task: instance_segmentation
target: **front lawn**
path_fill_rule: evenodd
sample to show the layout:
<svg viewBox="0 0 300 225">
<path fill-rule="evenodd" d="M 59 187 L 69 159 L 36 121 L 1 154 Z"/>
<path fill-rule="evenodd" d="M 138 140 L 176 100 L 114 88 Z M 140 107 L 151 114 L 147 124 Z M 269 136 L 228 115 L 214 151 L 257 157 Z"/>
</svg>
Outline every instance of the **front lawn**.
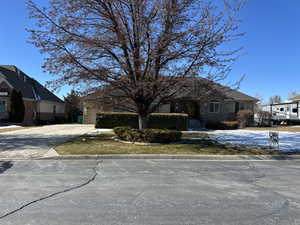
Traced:
<svg viewBox="0 0 300 225">
<path fill-rule="evenodd" d="M 61 145 L 56 147 L 57 152 L 62 155 L 95 155 L 118 154 L 170 154 L 193 155 L 198 155 L 196 154 L 205 155 L 213 154 L 220 155 L 267 155 L 286 154 L 281 152 L 273 150 L 267 150 L 259 148 L 241 147 L 234 147 L 222 144 L 206 139 L 198 139 L 188 140 L 188 134 L 183 134 L 183 141 L 179 143 L 173 144 L 152 145 L 148 146 L 131 144 L 122 143 L 112 140 L 114 133 L 102 133 L 100 134 L 91 136 L 82 136 L 74 139 Z"/>
</svg>

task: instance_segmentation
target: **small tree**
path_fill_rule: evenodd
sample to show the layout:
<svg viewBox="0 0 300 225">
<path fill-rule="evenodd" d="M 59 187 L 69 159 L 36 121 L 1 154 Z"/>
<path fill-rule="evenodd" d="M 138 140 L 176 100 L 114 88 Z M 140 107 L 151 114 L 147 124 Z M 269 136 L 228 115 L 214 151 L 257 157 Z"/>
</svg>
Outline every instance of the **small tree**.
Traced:
<svg viewBox="0 0 300 225">
<path fill-rule="evenodd" d="M 81 98 L 79 94 L 79 93 L 74 90 L 71 90 L 71 91 L 64 99 L 66 107 L 67 120 L 72 123 L 77 122 L 78 116 L 82 114 L 81 105 Z"/>
<path fill-rule="evenodd" d="M 296 91 L 293 91 L 288 94 L 288 99 L 292 100 L 290 99 L 296 99 L 294 98 L 300 99 L 300 93 Z"/>
<path fill-rule="evenodd" d="M 240 128 L 244 128 L 252 124 L 253 124 L 253 119 L 254 119 L 253 115 L 254 117 L 253 111 L 249 110 L 242 110 L 237 113 L 237 119 L 239 123 Z"/>
<path fill-rule="evenodd" d="M 266 111 L 260 110 L 259 109 L 256 113 L 256 118 L 258 126 L 262 127 L 265 126 L 271 126 L 272 118 L 272 117 L 271 113 Z"/>
<path fill-rule="evenodd" d="M 21 123 L 24 121 L 25 111 L 25 104 L 24 104 L 22 92 L 20 91 L 13 90 L 10 97 L 10 121 L 16 123 Z"/>
</svg>

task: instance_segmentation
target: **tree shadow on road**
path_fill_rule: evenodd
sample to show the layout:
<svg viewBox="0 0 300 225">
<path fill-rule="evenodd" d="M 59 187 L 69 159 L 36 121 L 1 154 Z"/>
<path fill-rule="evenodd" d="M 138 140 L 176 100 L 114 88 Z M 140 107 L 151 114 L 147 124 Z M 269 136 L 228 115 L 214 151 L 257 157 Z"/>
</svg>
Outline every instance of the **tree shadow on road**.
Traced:
<svg viewBox="0 0 300 225">
<path fill-rule="evenodd" d="M 0 161 L 0 174 L 4 173 L 6 170 L 10 169 L 13 165 L 10 161 Z"/>
<path fill-rule="evenodd" d="M 28 149 L 37 149 L 41 148 L 43 149 L 47 149 L 61 143 L 63 143 L 68 140 L 73 138 L 77 136 L 75 135 L 51 135 L 43 137 L 39 136 L 40 135 L 32 136 L 18 136 L 7 134 L 3 135 L 1 135 L 0 146 L 0 152 L 3 151 L 14 151 Z"/>
</svg>

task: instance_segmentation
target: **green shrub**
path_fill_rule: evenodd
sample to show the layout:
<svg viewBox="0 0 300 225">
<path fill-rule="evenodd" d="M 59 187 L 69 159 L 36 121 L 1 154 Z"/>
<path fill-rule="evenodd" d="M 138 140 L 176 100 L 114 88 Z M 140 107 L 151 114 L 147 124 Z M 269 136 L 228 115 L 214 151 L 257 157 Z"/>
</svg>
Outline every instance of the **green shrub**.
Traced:
<svg viewBox="0 0 300 225">
<path fill-rule="evenodd" d="M 138 115 L 135 113 L 110 112 L 102 112 L 97 114 L 96 124 L 96 128 L 112 128 L 116 127 L 123 126 L 134 128 L 138 128 Z M 188 126 L 188 114 L 164 113 L 154 113 L 149 116 L 149 123 L 148 121 L 149 128 L 162 129 L 183 130 L 187 130 Z"/>
<path fill-rule="evenodd" d="M 95 128 L 111 128 L 125 126 L 133 128 L 138 128 L 138 119 L 137 114 L 133 113 L 112 112 L 100 112 L 102 113 L 97 113 L 96 122 Z"/>
<path fill-rule="evenodd" d="M 131 129 L 128 127 L 115 127 L 113 130 L 114 132 L 117 136 L 119 138 L 122 140 L 126 140 L 127 138 L 126 136 L 128 131 L 129 130 Z"/>
<path fill-rule="evenodd" d="M 187 130 L 188 126 L 188 116 L 187 114 L 171 113 L 154 113 L 150 115 L 149 122 L 149 128 L 163 129 L 180 130 Z"/>
<path fill-rule="evenodd" d="M 180 141 L 182 134 L 180 131 L 161 129 L 144 129 L 142 130 L 134 129 L 126 127 L 117 127 L 113 129 L 118 138 L 125 141 L 135 142 L 156 143 L 166 143 Z"/>
<path fill-rule="evenodd" d="M 208 121 L 206 124 L 206 128 L 208 129 L 221 130 L 225 130 L 238 129 L 239 127 L 239 122 L 237 121 Z"/>
</svg>

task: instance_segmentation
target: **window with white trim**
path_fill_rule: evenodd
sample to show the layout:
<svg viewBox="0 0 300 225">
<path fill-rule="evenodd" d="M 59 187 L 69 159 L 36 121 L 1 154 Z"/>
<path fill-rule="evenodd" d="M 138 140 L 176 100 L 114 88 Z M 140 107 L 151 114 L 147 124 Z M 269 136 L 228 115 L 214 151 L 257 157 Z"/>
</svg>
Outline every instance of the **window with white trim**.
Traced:
<svg viewBox="0 0 300 225">
<path fill-rule="evenodd" d="M 220 103 L 218 102 L 211 102 L 209 106 L 209 112 L 212 113 L 218 113 L 220 110 Z"/>
</svg>

